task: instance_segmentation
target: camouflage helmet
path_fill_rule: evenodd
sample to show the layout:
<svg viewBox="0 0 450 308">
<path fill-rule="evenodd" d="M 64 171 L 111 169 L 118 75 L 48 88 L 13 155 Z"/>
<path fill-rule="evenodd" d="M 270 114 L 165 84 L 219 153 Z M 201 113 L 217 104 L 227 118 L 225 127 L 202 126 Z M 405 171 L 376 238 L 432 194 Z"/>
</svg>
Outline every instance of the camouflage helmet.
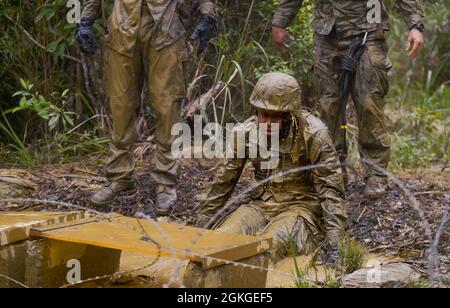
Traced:
<svg viewBox="0 0 450 308">
<path fill-rule="evenodd" d="M 301 108 L 301 89 L 299 84 L 295 78 L 287 74 L 276 72 L 272 73 L 264 74 L 258 81 L 250 98 L 250 104 L 259 109 L 281 112 L 295 112 Z"/>
</svg>

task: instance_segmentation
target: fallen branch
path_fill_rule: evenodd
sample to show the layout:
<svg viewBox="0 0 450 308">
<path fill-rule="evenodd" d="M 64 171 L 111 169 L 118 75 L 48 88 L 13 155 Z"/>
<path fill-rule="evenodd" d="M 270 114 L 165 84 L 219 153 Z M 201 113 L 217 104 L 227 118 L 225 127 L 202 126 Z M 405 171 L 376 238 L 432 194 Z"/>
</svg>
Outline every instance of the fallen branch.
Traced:
<svg viewBox="0 0 450 308">
<path fill-rule="evenodd" d="M 441 283 L 440 279 L 440 275 L 435 273 L 435 271 L 439 271 L 439 255 L 438 250 L 440 239 L 444 231 L 445 231 L 450 220 L 448 208 L 446 206 L 444 214 L 438 229 L 436 232 L 435 237 L 430 247 L 429 252 L 428 261 L 430 265 L 429 270 L 433 272 L 429 273 L 430 277 L 437 277 L 437 280 Z M 436 286 L 434 282 L 435 281 L 431 281 L 432 286 Z"/>
<path fill-rule="evenodd" d="M 187 105 L 184 109 L 182 116 L 184 120 L 188 121 L 192 119 L 198 112 L 202 112 L 208 107 L 210 103 L 214 101 L 215 99 L 225 86 L 225 82 L 220 81 L 214 85 L 211 89 Z"/>
<path fill-rule="evenodd" d="M 425 195 L 442 194 L 450 194 L 450 192 L 448 191 L 427 191 L 423 192 L 419 192 L 415 193 L 416 196 L 421 195 Z"/>
</svg>

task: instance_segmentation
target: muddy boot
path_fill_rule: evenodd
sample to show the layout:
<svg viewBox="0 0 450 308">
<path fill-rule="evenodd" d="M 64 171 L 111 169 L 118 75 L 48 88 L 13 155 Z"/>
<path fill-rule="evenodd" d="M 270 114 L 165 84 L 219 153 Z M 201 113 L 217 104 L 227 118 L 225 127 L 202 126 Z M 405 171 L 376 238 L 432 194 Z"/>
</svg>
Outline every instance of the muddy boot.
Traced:
<svg viewBox="0 0 450 308">
<path fill-rule="evenodd" d="M 98 206 L 106 206 L 113 202 L 121 193 L 132 190 L 135 186 L 134 182 L 130 181 L 112 181 L 109 185 L 102 188 L 98 191 L 91 197 L 91 201 L 93 205 Z"/>
<path fill-rule="evenodd" d="M 364 192 L 364 196 L 370 198 L 380 198 L 386 196 L 388 193 L 388 182 L 386 178 L 375 176 L 370 176 L 367 180 Z"/>
<path fill-rule="evenodd" d="M 170 210 L 176 202 L 177 200 L 177 194 L 176 187 L 174 186 L 162 185 L 158 185 L 156 189 L 156 211 L 158 215 L 163 216 L 168 216 L 170 212 Z"/>
</svg>

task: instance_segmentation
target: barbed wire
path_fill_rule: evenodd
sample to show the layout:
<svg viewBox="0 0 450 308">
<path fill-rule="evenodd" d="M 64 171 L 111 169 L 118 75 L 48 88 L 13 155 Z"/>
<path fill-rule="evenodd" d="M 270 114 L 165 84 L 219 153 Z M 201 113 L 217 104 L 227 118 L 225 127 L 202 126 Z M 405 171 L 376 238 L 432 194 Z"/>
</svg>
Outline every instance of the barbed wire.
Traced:
<svg viewBox="0 0 450 308">
<path fill-rule="evenodd" d="M 25 288 L 30 288 L 30 287 L 26 285 L 21 282 L 20 282 L 13 278 L 3 274 L 0 274 L 0 277 L 4 278 L 13 282 L 20 286 L 24 287 Z"/>
<path fill-rule="evenodd" d="M 248 264 L 237 261 L 232 261 L 193 252 L 192 249 L 200 240 L 205 232 L 197 232 L 197 238 L 191 241 L 191 247 L 187 249 L 179 249 L 172 246 L 169 238 L 158 222 L 143 213 L 136 213 L 139 229 L 120 219 L 120 216 L 115 217 L 92 209 L 87 207 L 60 201 L 22 198 L 3 198 L 0 202 L 41 203 L 83 210 L 87 212 L 111 221 L 115 220 L 133 231 L 143 236 L 142 239 L 149 241 L 158 247 L 158 252 L 156 258 L 146 265 L 126 271 L 119 271 L 113 274 L 86 279 L 75 284 L 77 284 L 114 277 L 114 275 L 131 273 L 137 271 L 149 268 L 158 262 L 161 258 L 162 249 L 168 249 L 174 261 L 179 259 L 175 256 L 177 252 L 185 254 L 185 255 L 218 262 L 222 264 L 246 267 L 251 269 L 265 271 L 275 273 L 293 278 L 291 274 L 271 268 Z M 428 274 L 431 285 L 435 285 L 436 277 L 435 273 L 439 263 L 439 255 L 438 250 L 439 240 L 443 230 L 448 222 L 448 208 L 444 216 L 440 226 L 436 233 L 434 240 L 430 224 L 419 202 L 414 195 L 403 183 L 398 177 L 368 159 L 362 158 L 363 162 L 369 165 L 386 176 L 396 185 L 406 198 L 410 200 L 412 207 L 417 214 L 424 229 L 427 239 L 429 239 L 431 244 L 428 250 Z M 208 227 L 229 208 L 245 199 L 249 193 L 267 183 L 277 178 L 292 174 L 317 168 L 326 168 L 335 167 L 342 164 L 332 163 L 322 164 L 304 166 L 281 172 L 266 178 L 251 185 L 238 195 L 230 198 L 222 208 L 204 225 Z M 167 245 L 162 245 L 150 237 L 141 223 L 138 218 L 144 219 L 150 222 L 157 230 L 163 238 Z M 181 262 L 176 268 L 175 276 L 177 281 L 169 281 L 169 284 L 179 282 L 178 286 L 184 287 L 180 274 L 181 266 Z M 3 275 L 1 276 L 11 280 L 25 287 L 27 286 L 9 277 Z M 65 287 L 73 285 L 66 285 Z"/>
<path fill-rule="evenodd" d="M 94 214 L 96 218 L 99 217 L 106 220 L 111 221 L 116 218 L 121 224 L 142 236 L 141 240 L 145 241 L 143 242 L 149 241 L 156 245 L 158 250 L 156 256 L 156 257 L 153 261 L 146 265 L 126 272 L 129 273 L 141 270 L 150 267 L 156 263 L 160 259 L 162 251 L 161 246 L 158 242 L 151 238 L 145 230 L 137 218 L 138 225 L 141 227 L 141 231 L 132 225 L 122 220 L 119 220 L 119 217 L 115 217 L 108 213 L 108 214 L 97 211 L 87 207 L 59 201 L 37 199 L 25 198 L 5 198 L 0 200 L 0 202 L 7 202 L 30 203 L 43 203 L 48 205 L 52 205 L 66 207 L 81 210 Z M 88 282 L 107 278 L 113 276 L 111 275 L 98 276 L 100 277 L 89 278 L 75 283 L 62 286 L 63 288 L 65 287 L 72 286 Z M 171 254 L 173 258 L 176 259 L 175 254 Z"/>
<path fill-rule="evenodd" d="M 171 250 L 172 258 L 178 260 L 175 256 L 177 251 L 187 256 L 196 257 L 202 259 L 219 262 L 222 264 L 239 266 L 262 271 L 269 271 L 292 278 L 292 274 L 277 270 L 255 265 L 250 265 L 242 262 L 226 260 L 226 259 L 205 255 L 200 253 L 196 253 L 189 249 L 179 249 L 162 245 L 153 239 L 151 240 L 159 249 L 157 254 L 157 258 L 148 264 L 137 268 L 125 271 L 121 271 L 111 274 L 84 279 L 72 284 L 67 284 L 60 287 L 63 288 L 71 287 L 85 283 L 91 282 L 113 277 L 119 275 L 128 274 L 148 268 L 154 265 L 157 261 L 161 259 L 161 250 L 165 248 Z M 0 202 L 37 203 L 74 208 L 91 212 L 111 222 L 115 221 L 120 223 L 134 232 L 136 232 L 141 235 L 146 234 L 148 235 L 143 226 L 139 224 L 142 230 L 140 231 L 134 226 L 122 220 L 120 216 L 115 217 L 89 208 L 65 202 L 47 200 L 19 198 L 5 198 L 0 200 Z M 166 240 L 169 244 L 171 240 L 167 241 L 168 237 L 164 230 L 160 227 L 158 222 L 152 219 L 147 215 L 141 214 L 140 216 L 158 226 L 158 231 Z M 185 287 L 183 282 L 181 281 L 179 273 L 180 267 L 176 267 L 177 274 L 172 276 L 177 276 L 180 287 Z M 15 279 L 8 277 L 12 280 Z M 311 279 L 309 282 L 313 282 Z"/>
</svg>

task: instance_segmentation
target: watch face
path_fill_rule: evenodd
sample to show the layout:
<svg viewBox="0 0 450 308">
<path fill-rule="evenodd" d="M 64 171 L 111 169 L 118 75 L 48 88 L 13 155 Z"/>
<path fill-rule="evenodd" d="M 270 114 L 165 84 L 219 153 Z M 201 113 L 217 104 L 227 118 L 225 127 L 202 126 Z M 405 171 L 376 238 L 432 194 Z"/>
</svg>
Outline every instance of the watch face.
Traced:
<svg viewBox="0 0 450 308">
<path fill-rule="evenodd" d="M 418 24 L 417 24 L 412 28 L 414 28 L 422 32 L 424 32 L 425 28 L 424 24 L 420 23 Z"/>
</svg>

